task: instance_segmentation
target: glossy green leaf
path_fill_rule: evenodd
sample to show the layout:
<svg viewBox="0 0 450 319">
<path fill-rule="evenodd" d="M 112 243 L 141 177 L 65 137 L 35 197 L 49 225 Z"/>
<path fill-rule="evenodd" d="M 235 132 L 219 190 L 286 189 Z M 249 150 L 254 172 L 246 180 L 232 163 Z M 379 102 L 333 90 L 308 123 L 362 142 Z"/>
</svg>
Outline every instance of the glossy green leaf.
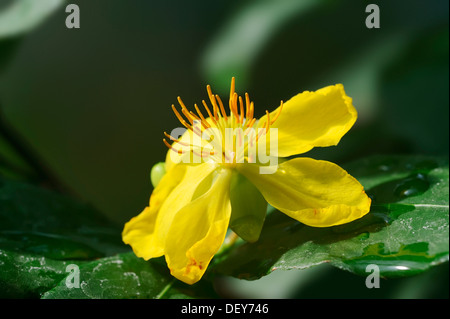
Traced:
<svg viewBox="0 0 450 319">
<path fill-rule="evenodd" d="M 180 299 L 202 296 L 201 293 L 205 293 L 204 297 L 207 295 L 212 297 L 213 291 L 208 284 L 200 283 L 192 287 L 184 284 L 174 279 L 169 273 L 164 263 L 160 260 L 153 260 L 149 262 L 137 257 L 132 253 L 127 253 L 105 258 L 83 264 L 79 267 L 80 279 L 80 283 L 79 288 L 66 285 L 66 278 L 61 281 L 55 288 L 43 294 L 42 298 L 47 299 L 124 299 L 159 299 L 163 298 Z"/>
<path fill-rule="evenodd" d="M 19 298 L 98 298 L 186 298 L 214 296 L 214 292 L 209 282 L 198 284 L 194 286 L 188 286 L 174 279 L 170 274 L 164 261 L 160 259 L 149 262 L 135 256 L 121 240 L 121 228 L 110 223 L 93 208 L 88 205 L 82 204 L 68 197 L 31 185 L 19 182 L 0 179 L 0 284 L 1 288 L 0 297 Z M 79 289 L 66 284 L 71 274 L 69 265 L 78 266 L 80 277 Z"/>
<path fill-rule="evenodd" d="M 63 260 L 68 259 L 89 259 L 101 257 L 129 250 L 122 242 L 120 236 L 121 228 L 111 223 L 92 207 L 57 193 L 25 183 L 6 180 L 0 177 L 0 248 L 12 251 L 39 255 L 50 258 Z"/>
<path fill-rule="evenodd" d="M 7 250 L 2 248 L 2 243 L 0 243 L 0 285 L 3 289 L 0 289 L 0 298 L 37 298 L 46 291 L 52 288 L 62 280 L 67 275 L 66 270 L 66 266 L 74 262 L 66 260 L 55 260 L 39 255 Z M 76 263 L 82 263 L 80 260 Z"/>
<path fill-rule="evenodd" d="M 278 269 L 302 269 L 327 262 L 337 267 L 362 275 L 367 275 L 366 268 L 368 264 L 377 264 L 383 277 L 398 277 L 416 274 L 424 271 L 435 265 L 448 261 L 449 251 L 449 184 L 448 163 L 447 159 L 416 156 L 375 156 L 343 166 L 365 186 L 366 191 L 373 199 L 370 213 L 364 217 L 348 224 L 326 228 L 315 228 L 304 225 L 276 211 L 268 215 L 259 242 L 252 244 L 246 243 L 227 251 L 216 259 L 214 269 L 218 273 L 248 279 L 256 279 Z"/>
<path fill-rule="evenodd" d="M 97 211 L 93 207 L 78 202 L 68 197 L 33 185 L 15 181 L 10 181 L 0 177 L 0 281 L 1 291 L 0 296 L 28 298 L 38 297 L 44 292 L 52 288 L 66 276 L 66 266 L 75 260 L 79 264 L 86 260 L 91 260 L 120 252 L 129 251 L 127 247 L 121 242 L 120 229 L 108 221 Z"/>
</svg>

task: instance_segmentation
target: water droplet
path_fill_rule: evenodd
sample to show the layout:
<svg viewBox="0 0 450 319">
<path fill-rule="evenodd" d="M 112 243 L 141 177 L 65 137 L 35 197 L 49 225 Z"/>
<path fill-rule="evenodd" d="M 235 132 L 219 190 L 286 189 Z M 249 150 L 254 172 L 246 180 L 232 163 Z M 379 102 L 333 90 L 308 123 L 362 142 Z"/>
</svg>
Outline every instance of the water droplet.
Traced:
<svg viewBox="0 0 450 319">
<path fill-rule="evenodd" d="M 381 161 L 376 164 L 378 164 L 376 167 L 378 171 L 386 172 L 391 171 L 397 167 L 398 165 L 398 160 L 388 158 L 390 159 L 384 159 Z"/>
<path fill-rule="evenodd" d="M 422 173 L 416 173 L 404 178 L 395 180 L 380 184 L 367 191 L 367 193 L 372 199 L 374 203 L 381 204 L 395 203 L 405 198 L 422 194 L 429 189 L 430 185 L 426 175 Z"/>
<path fill-rule="evenodd" d="M 429 187 L 429 182 L 424 174 L 418 173 L 403 180 L 397 184 L 394 190 L 394 194 L 400 198 L 404 198 L 421 194 L 425 192 Z"/>
</svg>

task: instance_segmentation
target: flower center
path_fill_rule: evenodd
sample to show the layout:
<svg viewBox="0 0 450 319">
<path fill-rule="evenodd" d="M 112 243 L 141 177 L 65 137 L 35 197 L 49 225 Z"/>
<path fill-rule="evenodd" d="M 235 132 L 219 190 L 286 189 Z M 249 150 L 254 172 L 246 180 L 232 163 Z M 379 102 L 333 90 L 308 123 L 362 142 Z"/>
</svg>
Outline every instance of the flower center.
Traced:
<svg viewBox="0 0 450 319">
<path fill-rule="evenodd" d="M 254 118 L 254 102 L 250 100 L 248 93 L 243 97 L 238 95 L 235 91 L 235 77 L 231 81 L 230 94 L 228 103 L 230 114 L 226 113 L 224 105 L 219 95 L 213 94 L 211 87 L 207 84 L 207 91 L 211 107 L 202 99 L 202 104 L 208 116 L 206 118 L 198 106 L 194 103 L 195 113 L 188 110 L 179 96 L 177 100 L 181 108 L 181 114 L 173 104 L 172 110 L 180 122 L 190 133 L 180 138 L 176 138 L 172 135 L 164 132 L 165 136 L 175 143 L 171 145 L 167 140 L 162 139 L 166 146 L 179 155 L 188 153 L 192 154 L 191 159 L 204 162 L 211 161 L 233 166 L 237 163 L 242 163 L 246 162 L 253 163 L 257 162 L 256 150 L 263 140 L 264 148 L 267 144 L 266 140 L 270 133 L 270 128 L 278 118 L 283 108 L 283 100 L 276 114 L 271 118 L 270 114 L 266 109 L 266 120 L 262 122 Z"/>
</svg>

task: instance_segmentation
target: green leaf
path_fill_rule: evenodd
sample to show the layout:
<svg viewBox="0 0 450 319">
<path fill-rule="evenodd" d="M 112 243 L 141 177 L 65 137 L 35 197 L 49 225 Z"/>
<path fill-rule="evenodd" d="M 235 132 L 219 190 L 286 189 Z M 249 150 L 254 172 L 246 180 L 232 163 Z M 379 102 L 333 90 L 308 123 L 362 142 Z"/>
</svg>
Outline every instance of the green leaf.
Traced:
<svg viewBox="0 0 450 319">
<path fill-rule="evenodd" d="M 448 261 L 449 253 L 449 179 L 447 159 L 418 156 L 375 156 L 343 166 L 363 184 L 367 192 L 373 199 L 370 213 L 360 219 L 348 224 L 326 228 L 309 227 L 294 220 L 277 211 L 270 214 L 267 218 L 259 241 L 253 244 L 244 243 L 216 258 L 214 268 L 216 273 L 248 279 L 257 279 L 277 269 L 302 269 L 327 262 L 339 268 L 366 276 L 366 266 L 373 263 L 379 266 L 381 275 L 385 277 L 399 277 L 420 273 L 435 265 Z"/>
<path fill-rule="evenodd" d="M 120 236 L 121 228 L 114 225 L 105 218 L 95 209 L 89 205 L 80 203 L 69 197 L 25 183 L 7 180 L 0 177 L 0 248 L 8 250 L 39 255 L 50 258 L 63 260 L 68 259 L 89 259 L 101 257 L 129 250 L 122 242 Z"/>
<path fill-rule="evenodd" d="M 176 280 L 171 276 L 163 259 L 148 262 L 135 256 L 121 241 L 121 228 L 117 227 L 109 222 L 93 208 L 62 195 L 32 185 L 0 178 L 0 284 L 1 288 L 0 297 L 15 298 L 34 298 L 41 297 L 49 299 L 60 298 L 175 298 L 211 297 L 216 296 L 210 282 L 204 282 L 189 286 Z M 69 288 L 66 283 L 71 273 L 66 267 L 73 264 L 79 267 L 80 283 L 79 288 Z"/>
<path fill-rule="evenodd" d="M 112 224 L 91 206 L 80 203 L 70 198 L 54 192 L 25 183 L 8 180 L 0 177 L 0 281 L 1 291 L 0 296 L 29 298 L 38 297 L 44 292 L 52 288 L 66 276 L 66 266 L 74 262 L 81 264 L 85 260 L 89 260 L 130 250 L 121 242 L 120 233 L 121 229 Z"/>
<path fill-rule="evenodd" d="M 43 294 L 43 299 L 116 299 L 120 298 L 133 299 L 163 298 L 178 299 L 191 298 L 195 296 L 210 296 L 213 292 L 212 288 L 207 284 L 203 283 L 199 283 L 192 287 L 182 283 L 173 278 L 169 273 L 165 264 L 160 260 L 148 262 L 142 259 L 137 257 L 132 253 L 126 253 L 115 256 L 104 258 L 94 261 L 82 264 L 79 268 L 80 272 L 80 287 L 69 288 L 66 284 L 66 279 L 62 280 L 55 288 Z"/>
<path fill-rule="evenodd" d="M 52 288 L 67 275 L 66 270 L 66 266 L 74 262 L 68 261 L 55 260 L 42 256 L 6 250 L 0 247 L 0 285 L 2 288 L 0 291 L 0 298 L 37 298 L 46 291 Z M 76 262 L 81 263 L 81 261 Z"/>
<path fill-rule="evenodd" d="M 38 25 L 63 4 L 65 0 L 42 0 L 38 1 L 30 0 L 15 0 L 10 3 L 10 5 L 5 7 L 0 10 L 0 39 L 16 36 L 32 29 Z"/>
<path fill-rule="evenodd" d="M 32 30 L 38 26 L 60 7 L 61 7 L 65 0 L 42 0 L 38 1 L 30 0 L 11 0 L 4 3 L 0 3 L 0 74 L 4 68 L 15 52 L 17 48 L 19 40 L 23 35 Z"/>
</svg>

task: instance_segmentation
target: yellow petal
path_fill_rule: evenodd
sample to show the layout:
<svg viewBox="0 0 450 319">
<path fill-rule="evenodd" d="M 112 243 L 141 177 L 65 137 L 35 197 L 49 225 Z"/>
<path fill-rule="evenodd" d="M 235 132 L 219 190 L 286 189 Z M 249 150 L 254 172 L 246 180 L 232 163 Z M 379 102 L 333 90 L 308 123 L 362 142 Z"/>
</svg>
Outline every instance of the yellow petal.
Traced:
<svg viewBox="0 0 450 319">
<path fill-rule="evenodd" d="M 170 192 L 161 206 L 157 217 L 155 221 L 155 236 L 160 243 L 165 247 L 167 242 L 167 235 L 176 214 L 204 191 L 204 184 L 210 183 L 211 178 L 211 174 L 218 166 L 214 164 L 205 163 L 197 165 L 185 165 L 183 164 L 175 165 L 172 169 L 180 166 L 185 167 L 185 174 L 177 186 Z"/>
<path fill-rule="evenodd" d="M 355 122 L 358 114 L 352 104 L 352 99 L 346 95 L 342 83 L 337 85 L 325 87 L 314 92 L 305 91 L 293 97 L 284 104 L 280 115 L 271 127 L 278 128 L 278 156 L 285 157 L 306 152 L 315 147 L 321 147 L 337 145 L 344 134 L 352 127 Z M 277 109 L 270 114 L 270 118 L 273 119 L 279 110 Z M 265 115 L 258 121 L 263 124 L 267 120 Z"/>
<path fill-rule="evenodd" d="M 231 213 L 231 207 L 229 195 L 231 171 L 227 169 L 221 169 L 216 172 L 209 189 L 206 192 L 178 211 L 172 223 L 167 235 L 166 246 L 166 260 L 172 275 L 186 283 L 192 284 L 200 280 L 211 260 L 222 244 L 226 234 Z"/>
<path fill-rule="evenodd" d="M 190 146 L 194 140 L 193 137 L 194 137 L 193 133 L 189 130 L 185 130 L 181 137 L 177 136 L 173 131 L 171 134 L 174 138 L 178 138 L 179 142 L 172 142 L 172 149 L 169 149 L 166 155 L 166 169 L 170 169 L 177 164 L 182 163 L 193 163 L 191 150 Z M 180 153 L 177 152 L 180 151 Z"/>
<path fill-rule="evenodd" d="M 160 242 L 155 235 L 155 224 L 158 213 L 163 203 L 167 197 L 180 182 L 185 174 L 186 169 L 186 165 L 178 165 L 166 173 L 162 178 L 158 185 L 154 190 L 150 198 L 149 206 L 144 209 L 138 216 L 132 218 L 130 221 L 125 224 L 122 236 L 124 243 L 130 245 L 137 256 L 147 260 L 154 257 L 160 257 L 163 253 L 164 247 L 164 243 Z"/>
<path fill-rule="evenodd" d="M 317 227 L 326 227 L 350 222 L 363 216 L 369 212 L 371 202 L 370 198 L 366 195 L 362 186 L 358 181 L 337 165 L 326 161 L 320 161 L 308 158 L 296 158 L 280 164 L 275 174 L 259 174 L 259 169 L 257 165 L 239 165 L 238 170 L 252 182 L 260 191 L 269 204 L 291 217 L 307 225 Z"/>
</svg>

